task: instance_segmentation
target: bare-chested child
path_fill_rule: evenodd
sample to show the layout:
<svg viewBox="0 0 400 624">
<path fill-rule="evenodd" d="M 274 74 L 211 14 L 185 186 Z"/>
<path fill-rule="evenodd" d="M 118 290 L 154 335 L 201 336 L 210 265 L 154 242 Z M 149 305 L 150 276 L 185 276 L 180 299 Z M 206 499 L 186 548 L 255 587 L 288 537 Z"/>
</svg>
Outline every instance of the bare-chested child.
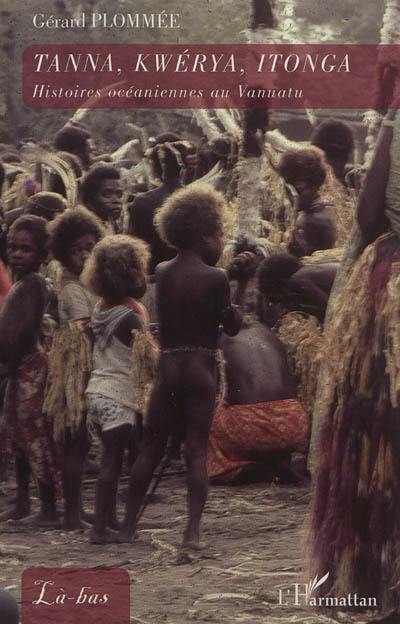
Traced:
<svg viewBox="0 0 400 624">
<path fill-rule="evenodd" d="M 237 310 L 231 306 L 229 284 L 226 272 L 215 267 L 221 253 L 224 201 L 223 196 L 206 185 L 196 185 L 177 192 L 166 201 L 156 215 L 156 225 L 163 240 L 177 249 L 177 257 L 159 265 L 156 271 L 156 281 L 161 353 L 158 372 L 150 401 L 142 449 L 133 467 L 130 481 L 125 522 L 119 537 L 120 541 L 130 541 L 135 533 L 137 515 L 141 507 L 153 473 L 163 456 L 169 435 L 178 424 L 183 424 L 185 432 L 185 454 L 188 473 L 188 497 L 189 515 L 183 541 L 184 548 L 199 548 L 199 524 L 208 493 L 208 482 L 206 462 L 209 431 L 213 415 L 217 389 L 217 352 L 219 345 L 220 326 L 228 335 L 235 335 L 240 329 L 241 319 Z"/>
</svg>

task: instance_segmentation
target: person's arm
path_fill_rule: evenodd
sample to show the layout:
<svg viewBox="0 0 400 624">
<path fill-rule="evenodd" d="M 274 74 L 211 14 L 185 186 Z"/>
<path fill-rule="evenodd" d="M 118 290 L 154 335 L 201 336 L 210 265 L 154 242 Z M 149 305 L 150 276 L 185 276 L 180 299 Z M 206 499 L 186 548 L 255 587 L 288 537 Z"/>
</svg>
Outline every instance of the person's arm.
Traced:
<svg viewBox="0 0 400 624">
<path fill-rule="evenodd" d="M 357 212 L 359 225 L 362 231 L 372 239 L 383 230 L 386 219 L 384 214 L 386 186 L 388 181 L 390 165 L 390 148 L 393 136 L 393 126 L 385 124 L 385 121 L 391 123 L 395 116 L 396 110 L 391 110 L 385 118 L 381 127 L 372 161 L 367 173 L 359 199 Z"/>
<path fill-rule="evenodd" d="M 0 313 L 0 361 L 6 364 L 17 361 L 21 358 L 26 351 L 27 345 L 33 344 L 39 333 L 47 298 L 47 291 L 44 279 L 33 273 L 24 279 L 20 284 L 16 285 L 7 297 Z"/>
<path fill-rule="evenodd" d="M 237 335 L 241 328 L 242 324 L 242 315 L 237 306 L 237 305 L 231 303 L 230 287 L 227 275 L 226 275 L 225 271 L 221 270 L 220 274 L 218 287 L 220 291 L 222 300 L 221 311 L 221 322 L 224 332 L 231 337 Z"/>
<path fill-rule="evenodd" d="M 227 268 L 227 272 L 229 280 L 236 280 L 237 284 L 232 296 L 232 300 L 234 305 L 242 306 L 246 293 L 249 282 L 254 276 L 260 263 L 265 258 L 260 254 L 255 253 L 252 251 L 244 251 L 235 256 Z"/>
<path fill-rule="evenodd" d="M 144 325 L 142 321 L 139 316 L 132 311 L 123 318 L 119 324 L 115 332 L 115 337 L 119 340 L 126 346 L 131 347 L 133 342 L 132 337 L 132 331 L 135 330 L 144 331 Z"/>
<path fill-rule="evenodd" d="M 148 242 L 149 240 L 149 219 L 146 210 L 146 202 L 143 198 L 142 193 L 141 195 L 136 196 L 130 207 L 130 216 L 129 220 L 128 233 Z"/>
</svg>

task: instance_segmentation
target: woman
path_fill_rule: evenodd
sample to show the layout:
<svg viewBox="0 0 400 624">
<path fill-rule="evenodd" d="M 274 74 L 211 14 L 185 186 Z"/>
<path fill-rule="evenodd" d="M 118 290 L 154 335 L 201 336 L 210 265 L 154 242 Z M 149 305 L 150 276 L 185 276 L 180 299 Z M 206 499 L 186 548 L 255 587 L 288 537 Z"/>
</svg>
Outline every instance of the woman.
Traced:
<svg viewBox="0 0 400 624">
<path fill-rule="evenodd" d="M 328 381 L 323 387 L 319 417 L 322 423 L 310 521 L 310 556 L 311 578 L 330 575 L 319 588 L 326 595 L 339 597 L 351 593 L 376 598 L 385 622 L 397 622 L 400 604 L 399 578 L 400 532 L 400 420 L 399 403 L 400 375 L 399 343 L 400 293 L 400 176 L 400 117 L 391 111 L 384 122 L 373 161 L 359 201 L 358 218 L 365 243 L 370 242 L 352 267 L 345 284 L 334 301 L 326 333 L 325 366 L 329 368 Z"/>
</svg>

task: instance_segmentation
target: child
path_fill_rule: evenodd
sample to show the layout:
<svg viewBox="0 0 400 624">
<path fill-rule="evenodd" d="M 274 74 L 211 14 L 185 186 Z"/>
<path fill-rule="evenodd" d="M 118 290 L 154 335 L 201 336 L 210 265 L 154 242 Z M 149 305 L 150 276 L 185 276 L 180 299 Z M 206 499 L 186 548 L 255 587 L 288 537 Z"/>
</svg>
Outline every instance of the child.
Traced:
<svg viewBox="0 0 400 624">
<path fill-rule="evenodd" d="M 298 216 L 289 246 L 289 252 L 298 257 L 310 255 L 317 250 L 334 248 L 336 239 L 336 227 L 326 209 L 330 204 L 321 200 L 319 194 L 319 190 L 326 177 L 326 169 L 320 152 L 315 148 L 287 152 L 281 161 L 280 172 L 286 182 L 294 187 L 298 194 Z"/>
<path fill-rule="evenodd" d="M 96 299 L 83 285 L 79 280 L 86 260 L 97 242 L 103 237 L 105 231 L 100 219 L 83 207 L 77 207 L 67 210 L 56 218 L 49 226 L 50 237 L 49 246 L 54 258 L 59 261 L 62 266 L 61 282 L 58 294 L 59 318 L 61 325 L 69 321 L 90 318 Z"/>
<path fill-rule="evenodd" d="M 116 499 L 124 449 L 136 417 L 135 408 L 135 390 L 132 381 L 132 330 L 143 331 L 147 318 L 144 307 L 135 300 L 143 297 L 146 289 L 145 272 L 149 256 L 146 244 L 138 239 L 123 235 L 106 236 L 96 245 L 83 273 L 83 283 L 102 299 L 95 307 L 92 317 L 92 327 L 95 338 L 93 358 L 93 368 L 86 392 L 88 405 L 88 426 L 97 428 L 100 433 L 103 446 L 102 464 L 96 487 L 95 520 L 90 539 L 91 543 L 99 544 L 109 542 L 110 534 L 107 527 L 116 528 Z"/>
<path fill-rule="evenodd" d="M 51 429 L 42 411 L 42 405 L 47 373 L 47 355 L 39 343 L 40 331 L 48 295 L 45 279 L 37 273 L 47 254 L 46 220 L 36 216 L 23 216 L 16 220 L 8 233 L 8 258 L 13 277 L 14 285 L 7 296 L 0 314 L 0 362 L 8 366 L 8 381 L 4 406 L 5 420 L 16 457 L 17 497 L 14 509 L 4 514 L 1 519 L 20 519 L 30 514 L 29 483 L 31 470 L 38 482 L 41 505 L 40 523 L 53 524 L 58 521 L 55 503 L 55 483 L 58 483 Z"/>
<path fill-rule="evenodd" d="M 185 547 L 199 548 L 199 526 L 208 491 L 206 460 L 209 431 L 213 415 L 217 388 L 217 354 L 220 324 L 229 335 L 234 335 L 239 331 L 241 322 L 239 315 L 231 306 L 229 283 L 224 271 L 215 267 L 222 250 L 222 222 L 224 206 L 223 196 L 206 185 L 196 185 L 176 192 L 163 205 L 156 216 L 156 224 L 163 241 L 177 249 L 178 257 L 159 265 L 156 271 L 156 280 L 161 350 L 158 374 L 150 401 L 143 447 L 133 467 L 129 488 L 126 516 L 124 526 L 119 537 L 119 541 L 130 541 L 135 531 L 136 519 L 154 471 L 163 455 L 168 437 L 182 415 L 186 432 L 185 448 L 188 473 L 188 493 L 189 517 L 183 541 Z"/>
<path fill-rule="evenodd" d="M 63 478 L 65 507 L 64 528 L 70 530 L 81 528 L 81 484 L 83 464 L 88 448 L 87 434 L 86 430 L 84 393 L 91 368 L 91 346 L 87 331 L 87 326 L 96 301 L 95 297 L 79 281 L 85 262 L 96 243 L 102 238 L 105 232 L 100 220 L 92 213 L 81 206 L 66 210 L 49 225 L 50 237 L 49 247 L 53 257 L 63 266 L 58 294 L 58 312 L 60 327 L 55 336 L 49 358 L 49 371 L 44 408 L 53 421 L 55 438 L 62 448 L 63 456 Z"/>
</svg>

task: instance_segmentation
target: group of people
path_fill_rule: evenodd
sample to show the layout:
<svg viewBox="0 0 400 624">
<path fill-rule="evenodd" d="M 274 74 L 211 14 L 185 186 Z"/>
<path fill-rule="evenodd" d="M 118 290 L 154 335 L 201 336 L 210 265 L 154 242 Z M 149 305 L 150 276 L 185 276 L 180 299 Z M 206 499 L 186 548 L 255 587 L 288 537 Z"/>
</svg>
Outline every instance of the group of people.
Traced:
<svg viewBox="0 0 400 624">
<path fill-rule="evenodd" d="M 399 338 L 399 188 L 400 120 L 391 111 L 384 120 L 376 154 L 360 189 L 351 185 L 352 128 L 338 119 L 327 119 L 315 129 L 309 143 L 298 145 L 267 131 L 268 117 L 257 112 L 244 115 L 242 136 L 225 133 L 210 142 L 202 140 L 198 146 L 172 132 L 157 136 L 146 146 L 131 140 L 128 150 L 94 156 L 88 131 L 78 124 L 68 123 L 56 136 L 51 148 L 26 139 L 18 148 L 1 145 L 2 233 L 0 275 L 0 357 L 2 380 L 1 455 L 3 473 L 13 457 L 18 491 L 13 507 L 3 512 L 0 521 L 20 519 L 30 515 L 30 480 L 35 478 L 41 503 L 39 523 L 58 527 L 60 503 L 64 503 L 64 529 L 75 530 L 91 524 L 90 543 L 131 542 L 152 476 L 164 456 L 184 452 L 187 470 L 188 518 L 181 548 L 200 549 L 200 522 L 210 482 L 230 484 L 258 479 L 298 482 L 310 477 L 305 464 L 309 453 L 313 494 L 309 518 L 309 568 L 320 577 L 330 573 L 321 591 L 376 596 L 385 615 L 400 608 L 397 584 L 400 457 L 398 446 Z M 263 203 L 251 233 L 239 230 L 240 212 L 247 209 L 241 190 L 241 165 L 246 158 L 258 160 Z M 89 447 L 95 435 L 101 439 L 102 453 L 97 479 L 94 518 L 82 506 L 82 484 Z M 124 519 L 117 518 L 118 484 L 127 448 L 134 447 Z"/>
</svg>

